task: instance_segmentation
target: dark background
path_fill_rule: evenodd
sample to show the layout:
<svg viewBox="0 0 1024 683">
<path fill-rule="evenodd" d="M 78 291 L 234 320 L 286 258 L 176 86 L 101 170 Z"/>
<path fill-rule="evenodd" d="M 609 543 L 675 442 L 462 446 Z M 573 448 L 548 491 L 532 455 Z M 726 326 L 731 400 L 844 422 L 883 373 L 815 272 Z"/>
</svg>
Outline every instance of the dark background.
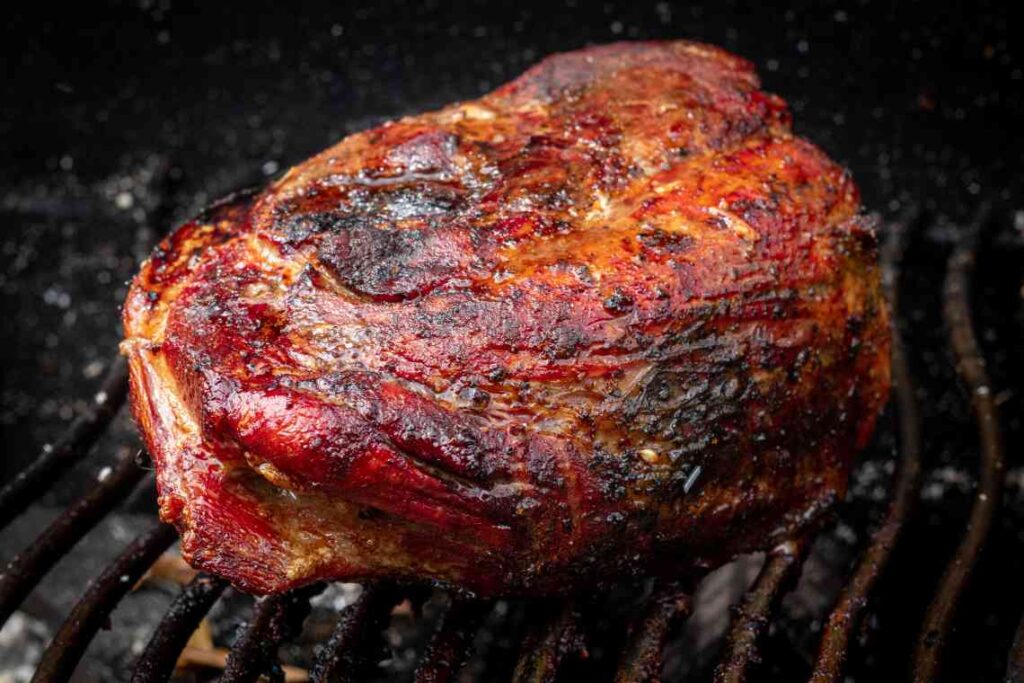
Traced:
<svg viewBox="0 0 1024 683">
<path fill-rule="evenodd" d="M 389 118 L 476 96 L 513 77 L 546 54 L 611 40 L 682 37 L 716 43 L 755 62 L 767 88 L 789 100 L 798 130 L 852 170 L 869 209 L 891 219 L 913 204 L 926 208 L 929 226 L 914 254 L 908 329 L 925 408 L 928 464 L 924 504 L 910 543 L 869 624 L 886 635 L 873 639 L 877 654 L 854 662 L 858 680 L 883 680 L 904 664 L 924 603 L 963 525 L 976 453 L 967 405 L 948 361 L 937 296 L 950 242 L 984 197 L 999 200 L 1002 239 L 981 282 L 984 341 L 992 355 L 1012 445 L 1020 442 L 1019 356 L 1023 356 L 1020 297 L 1024 203 L 1020 175 L 1024 154 L 1024 70 L 1019 33 L 1000 3 L 794 3 L 787 10 L 764 3 L 583 2 L 506 3 L 278 3 L 232 5 L 148 1 L 98 6 L 77 17 L 50 8 L 7 10 L 0 39 L 0 340 L 4 353 L 0 367 L 0 479 L 14 474 L 82 408 L 116 350 L 118 306 L 150 235 L 139 228 L 167 229 L 218 196 L 268 179 L 348 133 Z M 956 641 L 949 680 L 997 680 L 1024 597 L 1017 524 L 1023 516 L 1017 454 L 1012 449 L 1008 502 Z M 99 446 L 101 459 L 134 445 L 130 422 L 121 418 L 113 435 Z M 772 635 L 776 649 L 801 640 L 798 630 L 813 632 L 813 620 L 796 620 Z M 867 498 L 878 484 L 861 471 L 858 490 Z M 853 501 L 848 515 L 855 520 L 875 514 Z M 884 453 L 891 439 L 883 433 L 874 453 Z"/>
</svg>

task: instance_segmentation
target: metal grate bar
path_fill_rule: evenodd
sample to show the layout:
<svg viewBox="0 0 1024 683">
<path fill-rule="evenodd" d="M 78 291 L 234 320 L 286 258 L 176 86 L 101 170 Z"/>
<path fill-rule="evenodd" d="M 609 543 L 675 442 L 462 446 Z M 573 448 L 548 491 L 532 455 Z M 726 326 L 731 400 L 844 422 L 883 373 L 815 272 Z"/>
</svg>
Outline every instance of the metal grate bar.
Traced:
<svg viewBox="0 0 1024 683">
<path fill-rule="evenodd" d="M 233 645 L 220 683 L 255 683 L 262 675 L 266 675 L 272 680 L 283 680 L 283 672 L 277 659 L 277 649 L 282 643 L 298 634 L 304 621 L 310 610 L 310 599 L 324 590 L 325 584 L 315 584 L 284 594 L 267 596 L 258 601 L 251 620 Z"/>
<path fill-rule="evenodd" d="M 361 595 L 343 611 L 332 634 L 319 651 L 310 673 L 310 680 L 314 683 L 352 683 L 363 679 L 370 653 L 374 649 L 373 639 L 379 638 L 380 632 L 386 626 L 391 610 L 397 601 L 395 589 L 389 582 L 365 584 Z"/>
<path fill-rule="evenodd" d="M 970 282 L 975 267 L 977 246 L 982 229 L 988 224 L 992 206 L 986 203 L 980 209 L 975 219 L 962 235 L 949 259 L 944 287 L 944 311 L 949 331 L 950 343 L 956 357 L 958 372 L 971 394 L 972 407 L 978 423 L 981 453 L 979 482 L 965 532 L 957 549 L 941 580 L 934 599 L 928 609 L 915 651 L 913 677 L 914 682 L 932 681 L 936 678 L 960 596 L 969 580 L 985 542 L 1002 493 L 1004 458 L 999 422 L 999 414 L 982 354 L 974 334 L 970 296 Z"/>
<path fill-rule="evenodd" d="M 128 385 L 127 364 L 124 358 L 117 356 L 112 363 L 105 378 L 88 409 L 74 421 L 66 433 L 55 444 L 45 446 L 39 456 L 0 490 L 0 529 L 4 528 L 27 508 L 29 504 L 48 490 L 66 470 L 89 451 L 117 413 L 125 401 Z"/>
<path fill-rule="evenodd" d="M 750 590 L 746 593 L 736 611 L 725 646 L 724 655 L 715 672 L 714 683 L 741 683 L 746 679 L 750 666 L 756 662 L 758 641 L 767 627 L 774 607 L 798 576 L 810 540 L 801 539 L 784 542 L 770 552 L 761 571 Z"/>
<path fill-rule="evenodd" d="M 203 574 L 196 576 L 174 601 L 163 618 L 136 664 L 131 683 L 162 683 L 170 678 L 180 655 L 189 638 L 228 584 L 223 579 Z"/>
<path fill-rule="evenodd" d="M 579 625 L 580 615 L 575 601 L 566 601 L 558 611 L 537 623 L 535 628 L 528 633 L 524 641 L 522 653 L 517 661 L 512 679 L 514 683 L 551 683 L 555 680 L 562 661 L 567 654 L 579 648 Z"/>
<path fill-rule="evenodd" d="M 685 590 L 677 583 L 673 582 L 656 589 L 649 601 L 646 609 L 628 642 L 615 678 L 616 683 L 632 683 L 646 681 L 659 681 L 662 667 L 662 651 L 672 628 L 679 621 L 686 618 L 692 612 L 692 600 L 689 591 Z"/>
<path fill-rule="evenodd" d="M 444 683 L 453 679 L 466 661 L 476 632 L 487 612 L 492 606 L 490 602 L 461 596 L 453 596 L 451 604 L 440 625 L 434 634 L 415 673 L 415 683 Z"/>
<path fill-rule="evenodd" d="M 146 473 L 130 458 L 123 458 L 107 476 L 86 495 L 77 501 L 52 522 L 48 528 L 8 564 L 0 578 L 0 627 L 4 624 L 32 590 L 55 564 L 75 546 L 109 511 L 118 506 Z"/>
<path fill-rule="evenodd" d="M 812 678 L 813 683 L 837 682 L 841 680 L 849 650 L 851 636 L 867 603 L 869 594 L 887 564 L 905 523 L 916 505 L 921 468 L 921 426 L 917 403 L 914 396 L 914 387 L 899 328 L 899 302 L 898 291 L 899 265 L 906 250 L 907 230 L 916 220 L 916 215 L 910 215 L 899 223 L 892 225 L 882 251 L 883 276 L 889 298 L 892 318 L 892 363 L 901 457 L 898 471 L 893 488 L 893 498 L 885 520 L 873 535 L 852 576 L 844 588 L 826 624 Z"/>
<path fill-rule="evenodd" d="M 160 523 L 138 537 L 90 585 L 43 654 L 40 665 L 32 679 L 32 683 L 60 683 L 69 680 L 85 650 L 95 634 L 103 625 L 118 603 L 159 556 L 177 537 L 173 527 Z"/>
</svg>

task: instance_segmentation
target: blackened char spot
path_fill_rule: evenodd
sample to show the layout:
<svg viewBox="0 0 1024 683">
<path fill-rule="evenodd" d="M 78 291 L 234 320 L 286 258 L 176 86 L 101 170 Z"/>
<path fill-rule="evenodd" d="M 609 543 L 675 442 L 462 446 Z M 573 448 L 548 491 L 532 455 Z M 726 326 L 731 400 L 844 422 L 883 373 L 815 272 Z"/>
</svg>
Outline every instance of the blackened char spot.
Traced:
<svg viewBox="0 0 1024 683">
<path fill-rule="evenodd" d="M 615 314 L 622 314 L 630 311 L 633 307 L 633 300 L 620 289 L 616 289 L 613 293 L 606 297 L 602 303 L 605 310 Z"/>
<path fill-rule="evenodd" d="M 648 250 L 672 254 L 676 254 L 688 251 L 694 247 L 696 241 L 691 237 L 684 234 L 668 232 L 652 228 L 641 231 L 638 235 L 639 240 Z"/>
<path fill-rule="evenodd" d="M 424 294 L 444 284 L 471 265 L 474 259 L 468 233 L 453 226 L 427 227 L 420 229 L 395 229 L 344 216 L 317 215 L 302 218 L 315 223 L 319 233 L 315 238 L 318 259 L 344 287 L 360 294 L 385 301 L 404 300 Z M 325 223 L 330 223 L 330 229 L 324 230 Z"/>
</svg>

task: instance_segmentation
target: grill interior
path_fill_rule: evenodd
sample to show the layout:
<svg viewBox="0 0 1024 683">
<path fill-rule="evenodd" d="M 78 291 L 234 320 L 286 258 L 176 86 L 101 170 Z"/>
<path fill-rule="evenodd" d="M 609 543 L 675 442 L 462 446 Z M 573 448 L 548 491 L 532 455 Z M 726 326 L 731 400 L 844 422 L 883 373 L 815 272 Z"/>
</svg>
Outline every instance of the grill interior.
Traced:
<svg viewBox="0 0 1024 683">
<path fill-rule="evenodd" d="M 322 634 L 303 666 L 282 664 L 283 647 L 303 637 L 303 623 L 327 586 L 319 583 L 284 595 L 257 599 L 236 635 L 224 662 L 206 661 L 205 675 L 194 657 L 183 656 L 199 680 L 219 673 L 221 681 L 290 680 L 335 681 L 378 679 L 556 681 L 586 675 L 595 680 L 636 681 L 676 677 L 687 667 L 702 675 L 695 663 L 666 668 L 666 654 L 693 608 L 701 577 L 679 576 L 679 580 L 624 587 L 620 596 L 579 596 L 561 601 L 489 601 L 418 585 L 368 584 L 339 610 L 333 630 Z M 979 296 L 980 273 L 1020 248 L 1006 228 L 1013 217 L 996 202 L 985 201 L 967 226 L 951 231 L 941 286 L 934 282 L 948 350 L 963 392 L 962 410 L 969 413 L 976 469 L 968 508 L 950 519 L 943 532 L 957 539 L 937 580 L 928 587 L 931 595 L 906 658 L 913 681 L 935 681 L 946 658 L 954 626 L 963 615 L 962 601 L 1000 508 L 1006 466 L 999 404 L 1007 399 L 995 389 L 977 331 L 977 299 L 985 298 L 984 316 L 1000 310 L 991 296 Z M 809 681 L 843 681 L 850 656 L 861 658 L 875 644 L 864 619 L 892 562 L 921 494 L 923 467 L 932 466 L 923 455 L 921 396 L 910 364 L 905 328 L 914 326 L 904 303 L 913 249 L 936 242 L 929 215 L 915 206 L 883 227 L 882 269 L 895 316 L 893 428 L 878 439 L 896 438 L 897 465 L 884 500 L 870 506 L 857 555 L 839 572 L 843 580 L 821 625 L 815 656 L 809 660 Z M 154 497 L 147 456 L 140 451 L 126 453 L 100 469 L 93 484 L 11 560 L 0 577 L 0 622 L 6 622 L 53 566 L 104 518 L 133 497 Z M 150 521 L 89 583 L 41 655 L 32 682 L 70 681 L 90 642 L 123 600 L 132 601 L 132 590 L 177 539 L 173 528 Z M 760 651 L 784 596 L 793 589 L 816 539 L 794 538 L 767 554 L 757 576 L 732 610 L 732 621 L 714 665 L 704 665 L 716 683 L 737 683 L 772 670 Z M 7 527 L 89 453 L 125 404 L 127 377 L 124 361 L 116 357 L 87 409 L 61 438 L 44 447 L 36 459 L 0 491 L 0 525 Z M 180 590 L 134 660 L 132 682 L 165 681 L 174 674 L 189 640 L 228 587 L 221 579 L 198 573 Z M 424 642 L 401 644 L 412 653 L 412 666 L 380 667 L 383 632 L 397 606 L 411 613 Z M 1024 680 L 1024 633 L 1023 629 L 1005 655 L 1006 680 Z M 996 281 L 1013 283 L 1013 273 L 1002 272 Z M 850 510 L 846 523 L 856 524 L 857 510 Z M 869 456 L 859 469 L 876 466 Z"/>
<path fill-rule="evenodd" d="M 520 2 L 491 15 L 482 2 L 378 2 L 359 7 L 312 1 L 302 13 L 284 3 L 242 13 L 226 5 L 206 11 L 149 0 L 92 8 L 89 27 L 21 11 L 4 23 L 1 47 L 12 66 L 0 87 L 0 134 L 8 151 L 0 162 L 0 221 L 15 229 L 0 236 L 4 358 L 0 362 L 0 469 L 5 485 L 0 498 L 0 680 L 128 681 L 175 680 L 500 680 L 641 680 L 658 671 L 669 681 L 912 680 L 1023 681 L 1024 638 L 1014 638 L 1024 609 L 1024 471 L 1019 460 L 1024 372 L 1024 213 L 1018 177 L 1024 154 L 1015 131 L 1024 115 L 1022 62 L 1000 4 L 984 0 L 940 11 L 914 2 L 865 5 L 793 2 L 789 9 L 740 3 Z M 766 87 L 790 101 L 798 129 L 852 169 L 868 206 L 882 212 L 885 271 L 900 314 L 893 400 L 872 447 L 859 457 L 848 498 L 814 538 L 795 539 L 765 557 L 745 557 L 714 573 L 657 586 L 647 583 L 564 601 L 478 601 L 421 585 L 318 586 L 291 596 L 258 601 L 175 563 L 172 534 L 154 521 L 153 477 L 124 408 L 124 369 L 114 354 L 119 286 L 166 228 L 232 189 L 257 184 L 347 133 L 391 116 L 478 95 L 552 51 L 620 39 L 674 37 L 701 39 L 745 55 L 758 65 Z"/>
</svg>

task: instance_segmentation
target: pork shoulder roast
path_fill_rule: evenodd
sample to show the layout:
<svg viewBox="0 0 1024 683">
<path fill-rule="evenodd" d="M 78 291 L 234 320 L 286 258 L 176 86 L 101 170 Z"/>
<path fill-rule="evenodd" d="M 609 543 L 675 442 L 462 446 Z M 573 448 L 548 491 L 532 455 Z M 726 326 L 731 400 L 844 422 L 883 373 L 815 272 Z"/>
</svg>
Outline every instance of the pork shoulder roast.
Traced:
<svg viewBox="0 0 1024 683">
<path fill-rule="evenodd" d="M 845 493 L 852 457 L 868 440 L 889 388 L 889 322 L 878 276 L 875 233 L 848 172 L 792 132 L 785 102 L 761 91 L 751 64 L 717 48 L 688 42 L 618 43 L 552 56 L 488 95 L 351 135 L 257 192 L 227 199 L 180 227 L 156 248 L 131 285 L 123 315 L 134 413 L 157 470 L 161 518 L 179 527 L 185 559 L 254 593 L 277 592 L 322 579 L 431 578 L 489 595 L 562 593 L 631 576 L 687 573 L 799 534 Z"/>
</svg>

